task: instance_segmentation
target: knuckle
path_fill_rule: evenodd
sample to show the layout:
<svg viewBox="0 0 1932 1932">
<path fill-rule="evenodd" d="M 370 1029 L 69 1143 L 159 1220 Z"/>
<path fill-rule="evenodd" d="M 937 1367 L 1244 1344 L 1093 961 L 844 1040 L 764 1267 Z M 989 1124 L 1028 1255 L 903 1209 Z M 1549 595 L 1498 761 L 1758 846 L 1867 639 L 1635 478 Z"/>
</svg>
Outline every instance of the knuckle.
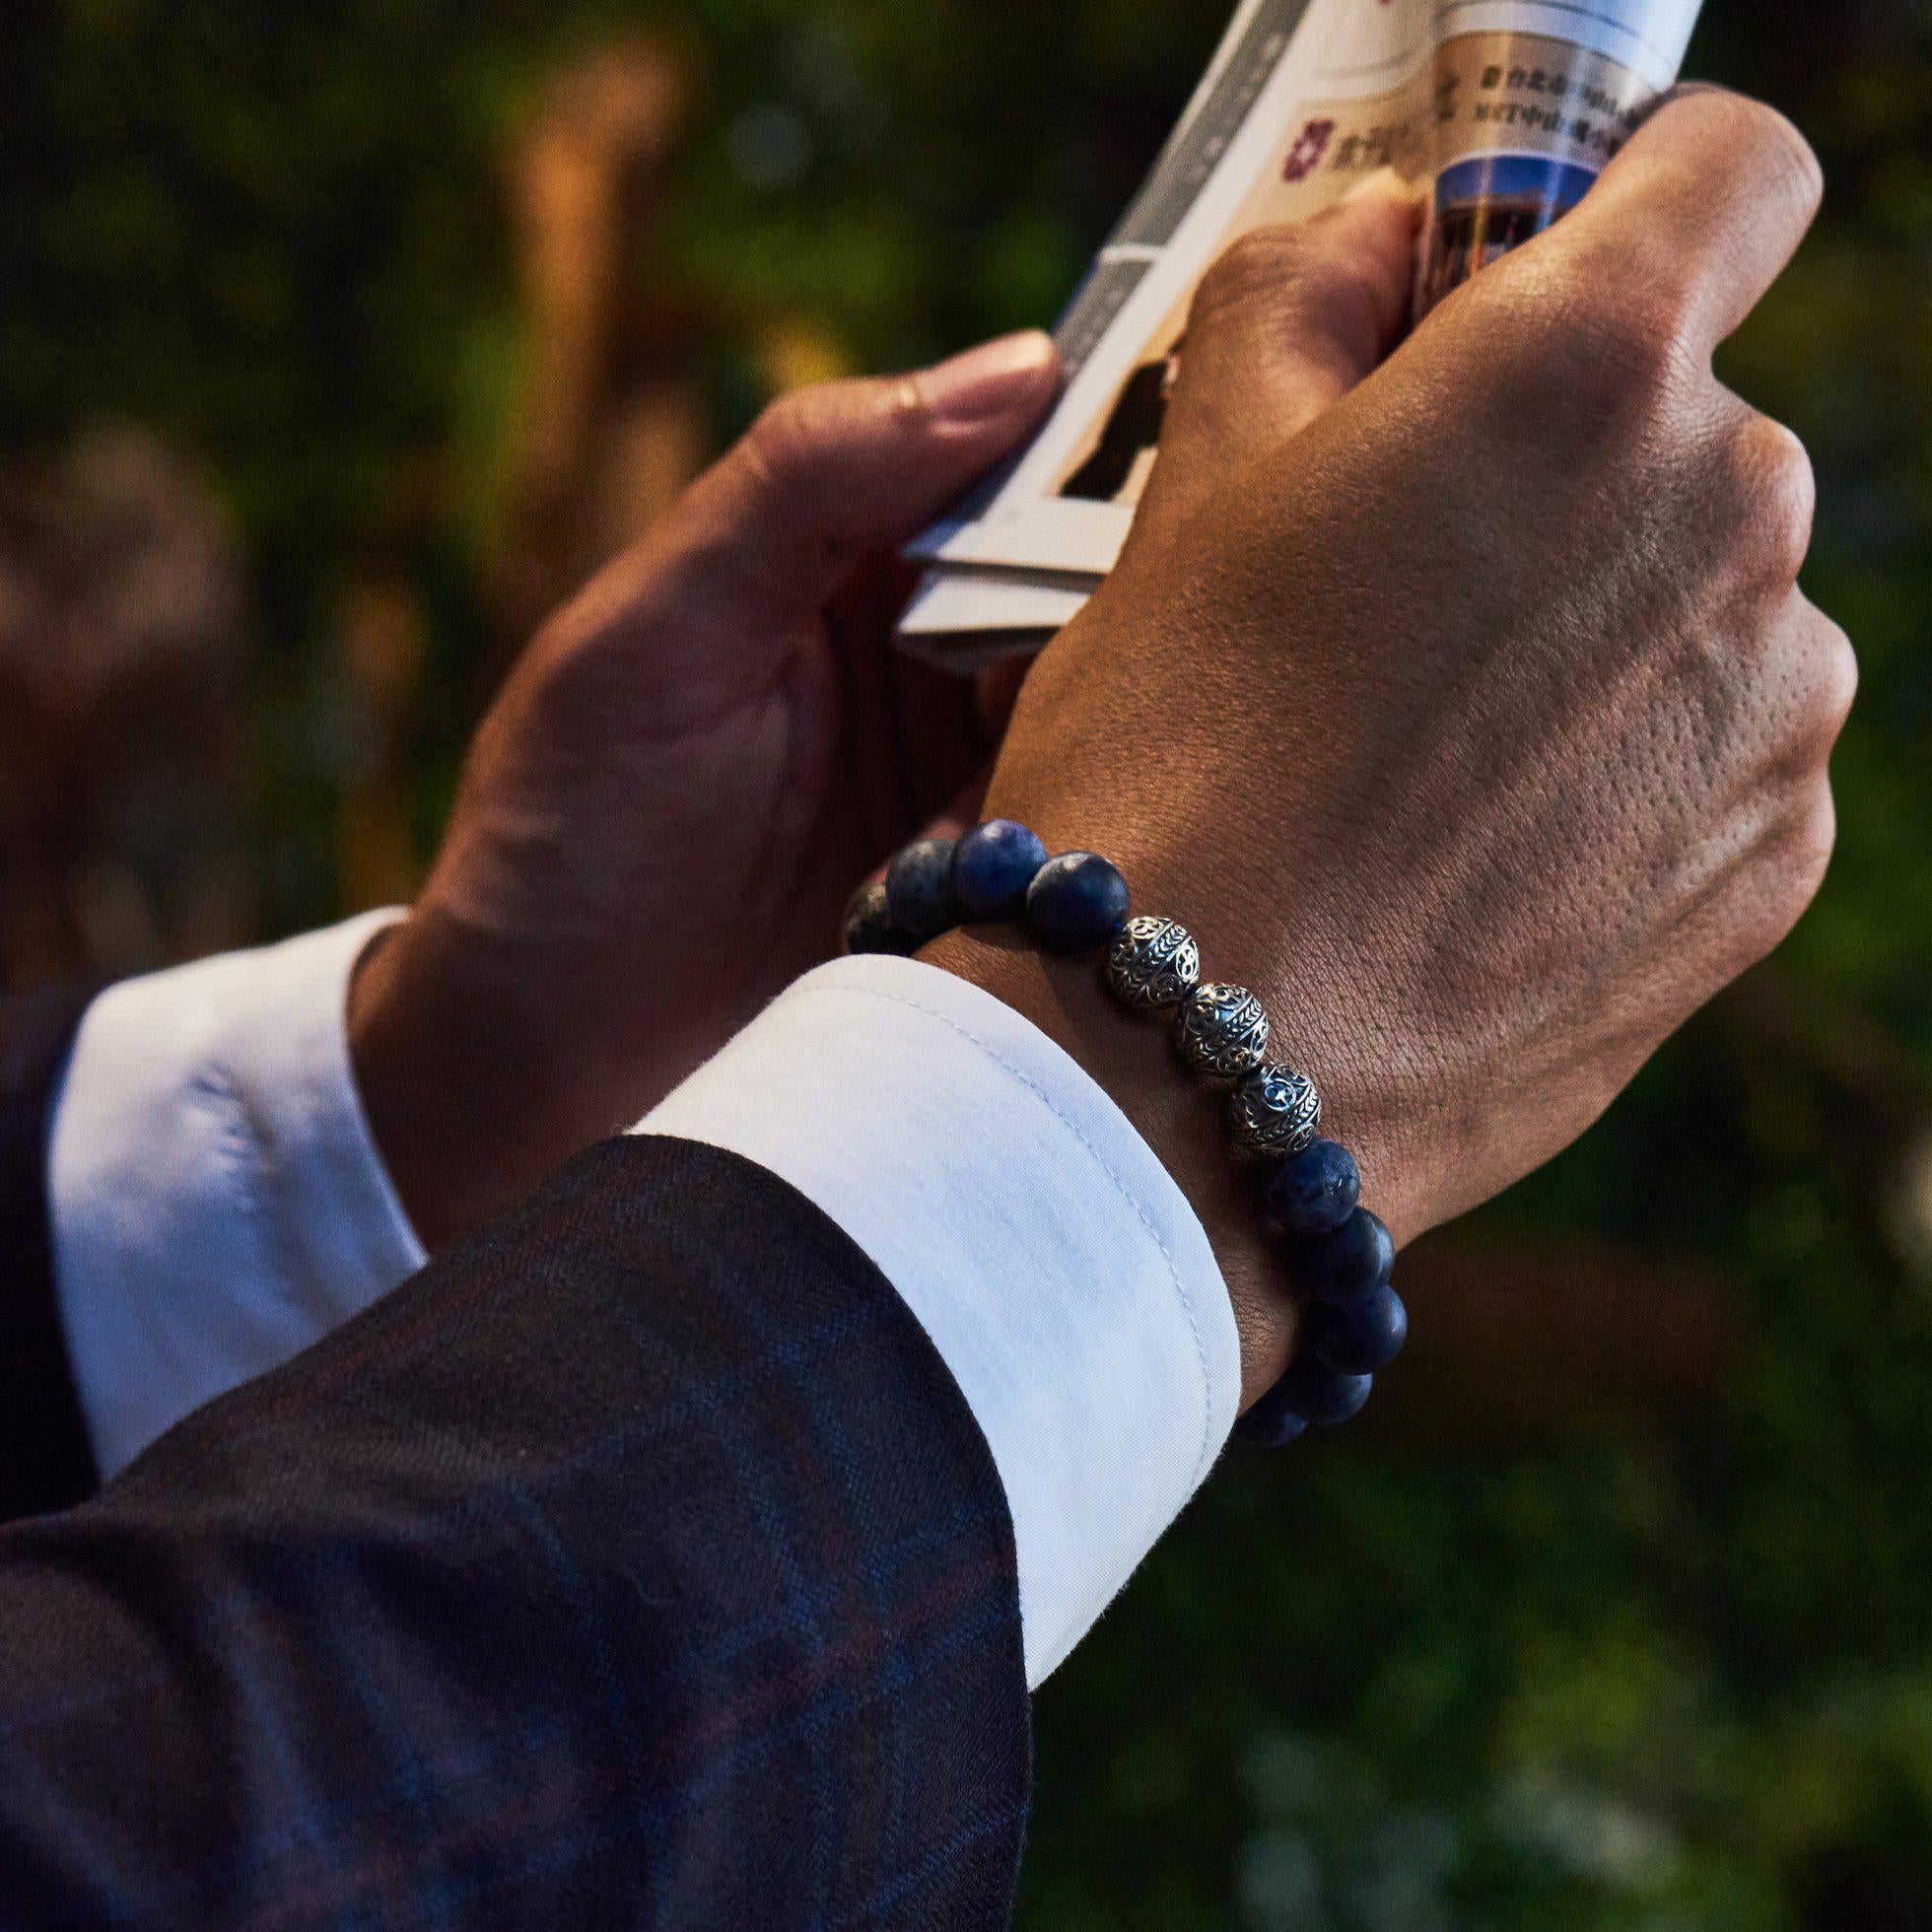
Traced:
<svg viewBox="0 0 1932 1932">
<path fill-rule="evenodd" d="M 781 486 L 791 483 L 803 469 L 808 469 L 816 440 L 817 407 L 813 390 L 800 390 L 785 394 L 766 405 L 742 440 L 741 454 L 764 481 Z"/>
<path fill-rule="evenodd" d="M 1760 155 L 1762 177 L 1809 222 L 1822 202 L 1826 180 L 1820 160 L 1807 138 L 1786 115 L 1762 102 L 1741 95 L 1728 96 L 1728 108 L 1736 120 L 1738 142 L 1742 150 Z"/>
<path fill-rule="evenodd" d="M 768 404 L 743 438 L 739 452 L 757 480 L 769 487 L 808 490 L 851 441 L 855 429 L 870 419 L 896 419 L 903 427 L 916 427 L 931 411 L 916 376 L 869 380 L 826 382 L 790 391 Z"/>
<path fill-rule="evenodd" d="M 1835 849 L 1837 822 L 1834 798 L 1828 782 L 1821 779 L 1811 790 L 1795 816 L 1779 851 L 1776 912 L 1782 928 L 1779 937 L 1795 926 L 1816 899 L 1828 875 Z"/>
<path fill-rule="evenodd" d="M 1827 769 L 1856 699 L 1859 675 L 1856 655 L 1845 632 L 1792 587 L 1774 613 L 1751 615 L 1732 635 L 1746 647 L 1729 657 L 1739 670 L 1746 714 L 1759 721 L 1740 748 L 1756 762 L 1761 783 L 1772 796 L 1789 800 L 1803 795 Z"/>
<path fill-rule="evenodd" d="M 1802 878 L 1807 882 L 1803 900 L 1808 906 L 1823 884 L 1834 856 L 1837 833 L 1837 818 L 1834 795 L 1829 781 L 1821 779 L 1799 827 L 1797 838 L 1797 857 Z"/>
<path fill-rule="evenodd" d="M 1264 301 L 1274 312 L 1285 302 L 1324 306 L 1332 302 L 1367 302 L 1374 293 L 1367 266 L 1357 255 L 1330 242 L 1318 221 L 1311 224 L 1278 224 L 1252 230 L 1234 240 L 1213 264 L 1202 284 L 1202 294 L 1212 304 Z"/>
<path fill-rule="evenodd" d="M 1347 346 L 1354 360 L 1365 369 L 1373 366 L 1382 340 L 1384 299 L 1367 264 L 1332 250 L 1324 250 L 1307 262 L 1297 284 L 1301 307 L 1313 317 L 1319 317 L 1330 337 Z"/>
<path fill-rule="evenodd" d="M 1749 575 L 1774 589 L 1783 590 L 1796 582 L 1810 551 L 1817 506 L 1817 485 L 1813 464 L 1804 444 L 1793 432 L 1768 418 L 1753 415 L 1730 437 L 1725 465 L 1728 506 L 1734 510 L 1746 538 Z"/>
<path fill-rule="evenodd" d="M 1820 715 L 1828 727 L 1831 743 L 1835 743 L 1848 722 L 1855 705 L 1860 687 L 1860 668 L 1856 650 L 1843 628 L 1828 619 L 1822 619 L 1824 638 L 1821 650 Z"/>
<path fill-rule="evenodd" d="M 1340 245 L 1317 223 L 1273 226 L 1238 237 L 1214 263 L 1196 295 L 1187 337 L 1193 354 L 1219 335 L 1243 341 L 1243 369 L 1249 378 L 1264 381 L 1277 367 L 1275 357 L 1326 359 L 1331 352 L 1364 371 L 1378 359 L 1383 336 L 1382 313 L 1387 304 L 1370 261 Z"/>
<path fill-rule="evenodd" d="M 1710 124 L 1710 141 L 1740 159 L 1745 173 L 1772 196 L 1784 199 L 1808 223 L 1822 201 L 1825 185 L 1823 167 L 1809 141 L 1787 116 L 1758 99 L 1706 81 L 1681 83 L 1667 98 L 1667 103 L 1683 103 Z"/>
<path fill-rule="evenodd" d="M 1302 273 L 1311 250 L 1305 232 L 1293 225 L 1276 225 L 1253 230 L 1236 239 L 1216 259 L 1202 282 L 1196 301 L 1198 316 L 1211 316 L 1259 299 L 1274 301 L 1283 285 Z"/>
<path fill-rule="evenodd" d="M 1821 777 L 1808 788 L 1787 817 L 1767 834 L 1760 847 L 1758 862 L 1741 885 L 1745 897 L 1735 930 L 1741 971 L 1775 950 L 1799 924 L 1818 897 L 1828 875 L 1836 840 L 1836 812 L 1829 784 Z"/>
<path fill-rule="evenodd" d="M 1842 628 L 1814 610 L 1806 627 L 1801 667 L 1796 680 L 1798 696 L 1792 724 L 1795 750 L 1806 768 L 1814 771 L 1826 765 L 1841 734 L 1855 703 L 1860 678 L 1855 651 Z"/>
</svg>

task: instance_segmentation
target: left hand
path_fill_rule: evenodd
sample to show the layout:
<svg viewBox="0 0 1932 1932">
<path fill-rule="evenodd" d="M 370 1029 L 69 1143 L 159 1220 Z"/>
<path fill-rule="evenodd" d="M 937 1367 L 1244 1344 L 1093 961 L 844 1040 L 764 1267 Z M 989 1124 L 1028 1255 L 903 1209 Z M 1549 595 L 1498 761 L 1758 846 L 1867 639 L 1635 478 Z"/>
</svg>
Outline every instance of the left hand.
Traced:
<svg viewBox="0 0 1932 1932">
<path fill-rule="evenodd" d="M 424 1241 L 433 1249 L 507 1205 L 578 1149 L 635 1121 L 799 972 L 835 950 L 839 913 L 860 878 L 951 798 L 989 754 L 970 691 L 892 654 L 896 550 L 1035 428 L 1056 395 L 1060 370 L 1049 338 L 1031 333 L 996 342 L 916 376 L 831 384 L 784 398 L 652 531 L 545 628 L 516 669 L 474 743 L 443 849 L 414 912 L 367 959 L 350 997 L 351 1049 L 376 1137 Z"/>
</svg>

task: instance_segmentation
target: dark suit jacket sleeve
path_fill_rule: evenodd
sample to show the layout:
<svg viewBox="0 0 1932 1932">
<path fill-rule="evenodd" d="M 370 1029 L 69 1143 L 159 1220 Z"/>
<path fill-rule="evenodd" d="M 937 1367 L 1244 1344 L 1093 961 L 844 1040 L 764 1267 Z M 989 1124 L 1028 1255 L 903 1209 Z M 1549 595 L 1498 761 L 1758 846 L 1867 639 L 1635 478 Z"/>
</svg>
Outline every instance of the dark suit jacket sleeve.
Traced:
<svg viewBox="0 0 1932 1932">
<path fill-rule="evenodd" d="M 49 993 L 0 1000 L 0 1523 L 71 1505 L 96 1488 L 94 1465 L 67 1358 L 56 1301 L 46 1188 L 46 1151 L 53 1096 L 87 1001 L 85 994 Z"/>
<path fill-rule="evenodd" d="M 1000 1926 L 1009 1911 L 1029 1768 L 1011 1524 L 987 1447 L 941 1361 L 886 1281 L 832 1222 L 774 1177 L 723 1152 L 671 1140 L 624 1140 L 586 1154 L 510 1222 L 449 1257 L 292 1365 L 189 1417 L 91 1503 L 0 1532 L 0 1925 L 28 1927 L 592 1927 Z"/>
</svg>

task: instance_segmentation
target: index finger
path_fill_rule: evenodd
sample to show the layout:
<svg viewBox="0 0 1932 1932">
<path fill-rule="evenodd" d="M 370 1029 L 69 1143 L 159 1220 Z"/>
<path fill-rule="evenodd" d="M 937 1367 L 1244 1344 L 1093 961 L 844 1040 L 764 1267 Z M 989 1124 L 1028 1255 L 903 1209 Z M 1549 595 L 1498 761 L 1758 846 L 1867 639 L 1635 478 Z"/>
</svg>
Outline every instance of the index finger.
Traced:
<svg viewBox="0 0 1932 1932">
<path fill-rule="evenodd" d="M 1787 118 L 1765 104 L 1720 88 L 1694 83 L 1673 90 L 1634 134 L 1582 203 L 1550 233 L 1549 242 L 1592 257 L 1592 269 L 1671 297 L 1700 347 L 1713 348 L 1740 325 L 1783 271 L 1813 223 L 1823 192 L 1823 172 L 1807 140 Z"/>
</svg>

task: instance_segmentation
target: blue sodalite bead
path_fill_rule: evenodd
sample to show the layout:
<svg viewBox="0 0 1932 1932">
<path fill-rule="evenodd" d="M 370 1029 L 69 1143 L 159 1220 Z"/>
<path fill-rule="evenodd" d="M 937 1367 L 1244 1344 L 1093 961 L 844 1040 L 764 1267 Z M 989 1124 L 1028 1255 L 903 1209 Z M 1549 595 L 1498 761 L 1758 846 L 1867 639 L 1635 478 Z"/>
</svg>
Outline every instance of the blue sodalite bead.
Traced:
<svg viewBox="0 0 1932 1932">
<path fill-rule="evenodd" d="M 1234 1439 L 1247 1446 L 1273 1450 L 1289 1446 L 1305 1433 L 1308 1425 L 1305 1419 L 1288 1407 L 1283 1394 L 1283 1383 L 1277 1383 L 1234 1425 Z"/>
<path fill-rule="evenodd" d="M 1115 865 L 1091 853 L 1077 852 L 1053 858 L 1040 869 L 1027 892 L 1025 906 L 1028 925 L 1040 943 L 1052 951 L 1070 954 L 1093 950 L 1107 944 L 1126 927 L 1131 898 L 1125 878 Z"/>
<path fill-rule="evenodd" d="M 1306 1348 L 1293 1360 L 1276 1391 L 1284 1410 L 1300 1416 L 1311 1427 L 1325 1428 L 1338 1426 L 1357 1416 L 1371 1394 L 1373 1377 L 1366 1374 L 1347 1374 L 1335 1371 Z"/>
<path fill-rule="evenodd" d="M 1351 1301 L 1389 1283 L 1396 1257 L 1394 1242 L 1385 1224 L 1369 1210 L 1357 1207 L 1340 1226 L 1328 1234 L 1287 1238 L 1282 1251 L 1297 1285 L 1312 1299 L 1339 1303 Z"/>
<path fill-rule="evenodd" d="M 1374 1375 L 1395 1360 L 1407 1340 L 1409 1323 L 1405 1305 L 1393 1287 L 1384 1285 L 1346 1303 L 1316 1302 L 1307 1309 L 1304 1345 L 1330 1368 L 1345 1375 Z"/>
<path fill-rule="evenodd" d="M 1042 842 L 1027 828 L 1009 820 L 995 820 L 981 825 L 959 840 L 953 862 L 953 889 L 967 917 L 984 922 L 1017 919 L 1025 909 L 1027 890 L 1049 856 Z"/>
<path fill-rule="evenodd" d="M 875 881 L 860 889 L 849 906 L 845 920 L 843 933 L 846 950 L 855 956 L 879 955 L 911 956 L 919 943 L 892 919 L 884 881 Z"/>
<path fill-rule="evenodd" d="M 1270 1225 L 1280 1234 L 1315 1235 L 1330 1233 L 1344 1222 L 1359 1203 L 1360 1177 L 1355 1161 L 1344 1146 L 1329 1139 L 1317 1139 L 1300 1153 L 1280 1164 L 1267 1179 L 1264 1196 L 1265 1211 Z"/>
<path fill-rule="evenodd" d="M 951 877 L 956 842 L 946 839 L 924 839 L 905 847 L 893 861 L 884 879 L 892 919 L 921 945 L 958 925 L 961 911 L 953 890 Z"/>
</svg>

